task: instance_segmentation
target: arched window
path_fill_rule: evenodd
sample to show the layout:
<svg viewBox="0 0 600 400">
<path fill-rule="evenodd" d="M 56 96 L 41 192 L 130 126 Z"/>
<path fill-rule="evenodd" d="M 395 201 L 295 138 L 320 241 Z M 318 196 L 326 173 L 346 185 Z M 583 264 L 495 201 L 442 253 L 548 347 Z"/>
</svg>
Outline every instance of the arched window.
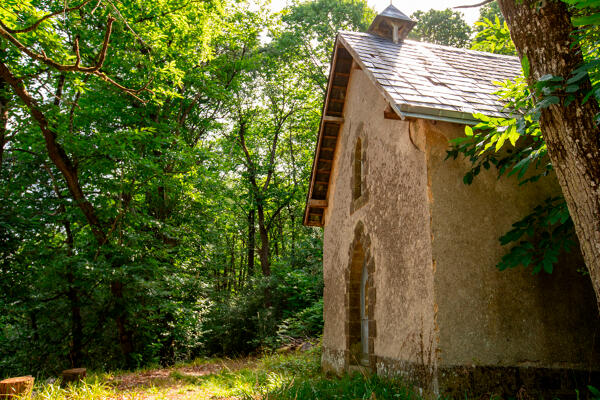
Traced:
<svg viewBox="0 0 600 400">
<path fill-rule="evenodd" d="M 362 194 L 362 145 L 360 137 L 356 143 L 354 155 L 354 175 L 353 196 L 353 200 L 356 200 L 360 198 Z"/>
</svg>

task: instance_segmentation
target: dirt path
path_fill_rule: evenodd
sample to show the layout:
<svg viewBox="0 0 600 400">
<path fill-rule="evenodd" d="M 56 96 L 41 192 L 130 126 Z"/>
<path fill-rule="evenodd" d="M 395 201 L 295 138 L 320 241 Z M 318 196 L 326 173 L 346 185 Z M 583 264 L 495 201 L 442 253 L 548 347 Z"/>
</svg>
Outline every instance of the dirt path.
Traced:
<svg viewBox="0 0 600 400">
<path fill-rule="evenodd" d="M 227 390 L 224 390 L 213 383 L 210 378 L 220 379 L 219 375 L 225 372 L 234 372 L 245 368 L 252 369 L 255 365 L 257 360 L 250 358 L 232 360 L 228 359 L 194 365 L 147 370 L 116 376 L 107 382 L 118 394 L 114 400 L 153 399 L 178 399 L 239 399 L 226 394 Z M 226 388 L 230 388 L 230 384 L 225 378 L 222 383 Z"/>
</svg>

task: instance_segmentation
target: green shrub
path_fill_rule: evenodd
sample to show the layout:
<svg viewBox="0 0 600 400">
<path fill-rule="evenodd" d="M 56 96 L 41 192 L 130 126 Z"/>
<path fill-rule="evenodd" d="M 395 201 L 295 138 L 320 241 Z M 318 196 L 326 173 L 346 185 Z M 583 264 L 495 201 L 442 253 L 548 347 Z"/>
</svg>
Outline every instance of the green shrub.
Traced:
<svg viewBox="0 0 600 400">
<path fill-rule="evenodd" d="M 322 332 L 324 322 L 323 319 L 323 300 L 319 299 L 314 303 L 291 317 L 287 318 L 280 324 L 278 333 L 280 337 L 285 337 L 287 336 L 295 338 L 308 337 L 315 337 L 321 334 Z"/>
</svg>

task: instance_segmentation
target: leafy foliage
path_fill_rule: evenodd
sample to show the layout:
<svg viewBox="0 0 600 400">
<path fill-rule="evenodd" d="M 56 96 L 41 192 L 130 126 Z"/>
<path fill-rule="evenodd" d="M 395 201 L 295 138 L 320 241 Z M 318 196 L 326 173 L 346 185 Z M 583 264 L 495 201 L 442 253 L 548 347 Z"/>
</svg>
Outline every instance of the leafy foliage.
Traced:
<svg viewBox="0 0 600 400">
<path fill-rule="evenodd" d="M 484 5 L 479 9 L 479 17 L 474 26 L 474 30 L 477 34 L 485 28 L 476 23 L 486 20 L 485 19 L 493 21 L 498 18 L 501 24 L 505 21 L 504 17 L 500 9 L 498 2 L 495 1 Z"/>
<path fill-rule="evenodd" d="M 518 244 L 511 248 L 510 252 L 504 256 L 498 265 L 499 270 L 521 266 L 527 267 L 532 265 L 532 273 L 536 274 L 542 271 L 551 274 L 560 254 L 564 252 L 569 252 L 575 244 L 574 237 L 574 227 L 567 208 L 566 203 L 562 197 L 548 198 L 543 205 L 536 206 L 532 213 L 514 224 L 512 229 L 500 238 L 501 245 L 506 245 L 514 242 Z"/>
<path fill-rule="evenodd" d="M 432 9 L 426 12 L 422 11 L 417 11 L 410 16 L 417 24 L 409 34 L 409 38 L 432 43 L 456 47 L 469 47 L 470 41 L 471 27 L 464 21 L 463 16 L 460 12 L 452 11 L 451 9 L 439 10 Z"/>
<path fill-rule="evenodd" d="M 521 185 L 530 182 L 534 182 L 551 173 L 552 169 L 543 135 L 539 126 L 541 110 L 559 103 L 567 105 L 583 93 L 586 102 L 592 96 L 600 99 L 598 72 L 599 62 L 597 26 L 587 26 L 574 33 L 575 42 L 584 50 L 584 64 L 577 68 L 567 78 L 549 75 L 541 76 L 534 85 L 529 86 L 526 79 L 529 75 L 529 62 L 526 56 L 522 60 L 524 76 L 516 77 L 514 81 L 498 82 L 500 88 L 497 94 L 506 104 L 506 109 L 511 112 L 512 118 L 491 118 L 481 115 L 473 115 L 481 122 L 473 127 L 465 127 L 465 137 L 454 140 L 452 149 L 448 153 L 448 158 L 456 158 L 461 154 L 469 159 L 472 168 L 464 175 L 464 182 L 469 185 L 482 170 L 495 166 L 498 172 L 498 177 L 515 175 Z M 501 270 L 520 266 L 531 267 L 534 274 L 541 272 L 552 273 L 561 253 L 570 251 L 576 242 L 574 227 L 565 202 L 561 196 L 547 199 L 524 218 L 513 225 L 513 229 L 500 238 L 501 245 L 513 245 L 497 266 Z M 514 48 L 506 25 L 496 14 L 494 23 L 483 14 L 477 24 L 481 28 L 473 43 L 474 49 L 504 54 L 514 54 Z M 594 4 L 584 1 L 567 1 L 581 13 L 574 17 L 574 25 L 584 25 L 594 20 L 584 18 L 593 13 Z M 592 83 L 591 89 L 584 84 L 589 76 Z"/>
<path fill-rule="evenodd" d="M 478 20 L 475 24 L 477 29 L 477 33 L 471 45 L 471 49 L 499 54 L 512 55 L 516 55 L 516 50 L 511 38 L 508 26 L 503 19 L 496 15 L 492 19 L 485 17 Z"/>
</svg>

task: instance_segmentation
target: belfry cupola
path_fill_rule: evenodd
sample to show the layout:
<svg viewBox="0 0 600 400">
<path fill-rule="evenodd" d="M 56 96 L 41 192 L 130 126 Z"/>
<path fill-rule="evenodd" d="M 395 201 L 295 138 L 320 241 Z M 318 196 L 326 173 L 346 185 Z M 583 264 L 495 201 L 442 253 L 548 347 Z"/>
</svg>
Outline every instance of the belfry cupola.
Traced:
<svg viewBox="0 0 600 400">
<path fill-rule="evenodd" d="M 389 5 L 383 12 L 376 16 L 367 32 L 383 37 L 396 43 L 402 42 L 416 24 L 416 22 L 412 20 L 398 9 L 392 5 Z"/>
</svg>

